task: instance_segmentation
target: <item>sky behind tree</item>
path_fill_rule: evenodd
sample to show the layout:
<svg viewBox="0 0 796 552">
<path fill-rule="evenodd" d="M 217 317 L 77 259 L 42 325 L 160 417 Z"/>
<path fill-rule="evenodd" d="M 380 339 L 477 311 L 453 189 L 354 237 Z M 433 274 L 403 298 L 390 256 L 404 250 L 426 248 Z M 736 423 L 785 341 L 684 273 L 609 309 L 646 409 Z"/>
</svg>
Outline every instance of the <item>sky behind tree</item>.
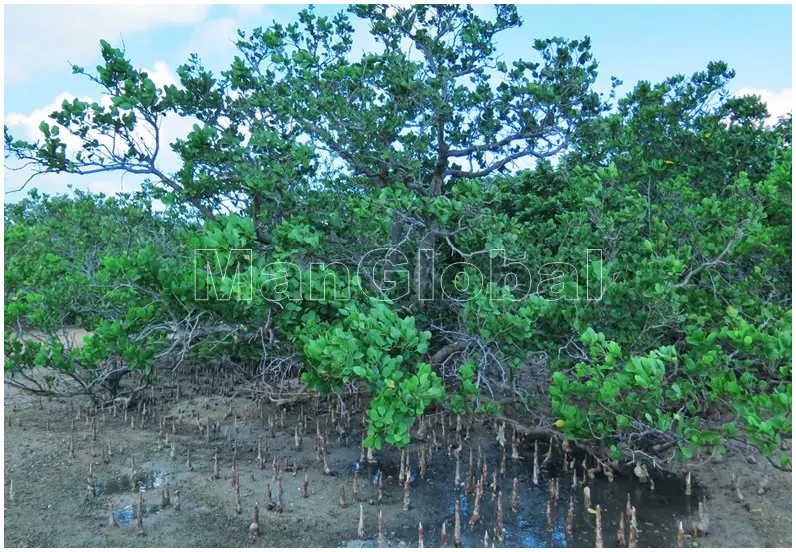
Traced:
<svg viewBox="0 0 796 552">
<path fill-rule="evenodd" d="M 234 56 L 236 30 L 268 25 L 275 20 L 284 24 L 293 21 L 304 6 L 290 5 L 193 6 L 189 5 L 101 6 L 5 6 L 5 123 L 16 136 L 33 139 L 40 121 L 66 98 L 83 97 L 98 98 L 98 89 L 85 79 L 71 74 L 70 62 L 93 69 L 99 62 L 99 40 L 103 38 L 125 49 L 135 66 L 146 68 L 157 84 L 176 83 L 175 69 L 192 53 L 197 53 L 208 68 L 218 71 L 225 69 Z M 597 91 L 608 93 L 612 75 L 624 81 L 619 93 L 626 92 L 641 79 L 656 82 L 678 73 L 689 74 L 704 69 L 709 61 L 724 60 L 738 73 L 729 91 L 736 94 L 751 93 L 760 94 L 775 117 L 791 111 L 792 18 L 790 5 L 523 5 L 518 8 L 525 25 L 501 35 L 499 46 L 506 62 L 533 57 L 532 40 L 554 36 L 572 38 L 591 37 L 595 59 L 600 63 Z M 138 182 L 130 176 L 106 175 L 81 178 L 51 175 L 38 179 L 32 184 L 44 192 L 65 191 L 69 182 L 78 187 L 109 193 L 134 190 Z M 374 46 L 363 25 L 356 25 L 357 33 L 354 48 L 355 55 Z M 5 191 L 19 187 L 28 176 L 23 172 L 5 171 Z M 191 125 L 173 121 L 165 133 L 171 139 L 183 135 Z M 318 5 L 315 12 L 326 16 L 345 9 L 344 5 Z M 490 5 L 480 5 L 475 8 L 488 17 L 494 12 Z M 24 193 L 6 194 L 6 201 L 18 200 Z"/>
</svg>

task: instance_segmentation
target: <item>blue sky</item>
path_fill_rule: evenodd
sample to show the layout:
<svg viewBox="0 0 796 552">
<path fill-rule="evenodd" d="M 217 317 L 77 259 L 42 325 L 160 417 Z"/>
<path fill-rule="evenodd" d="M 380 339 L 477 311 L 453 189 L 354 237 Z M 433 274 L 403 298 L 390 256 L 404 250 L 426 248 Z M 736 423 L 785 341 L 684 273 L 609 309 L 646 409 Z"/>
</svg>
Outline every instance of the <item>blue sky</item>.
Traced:
<svg viewBox="0 0 796 552">
<path fill-rule="evenodd" d="M 164 6 L 5 6 L 5 106 L 5 123 L 18 135 L 29 137 L 40 121 L 64 96 L 97 97 L 97 89 L 85 80 L 71 74 L 69 62 L 92 68 L 99 62 L 98 43 L 101 37 L 124 47 L 136 66 L 147 68 L 160 83 L 174 82 L 174 70 L 193 52 L 197 52 L 210 69 L 224 69 L 234 54 L 233 42 L 237 28 L 249 29 L 275 21 L 290 23 L 302 6 L 282 5 Z M 600 65 L 599 89 L 606 92 L 612 75 L 625 82 L 624 91 L 640 80 L 658 81 L 677 73 L 689 74 L 704 68 L 710 60 L 724 60 L 738 72 L 730 91 L 759 93 L 777 115 L 791 110 L 791 5 L 525 5 L 518 7 L 525 25 L 502 36 L 499 45 L 506 60 L 531 56 L 532 39 L 557 35 L 572 38 L 591 36 L 594 56 Z M 48 176 L 35 181 L 35 186 L 47 192 L 64 191 L 67 182 L 96 191 L 112 192 L 136 186 L 133 178 L 116 175 L 84 177 Z M 5 190 L 15 188 L 24 178 L 24 173 L 5 171 Z M 363 26 L 359 26 L 355 49 L 367 48 L 370 42 Z M 319 14 L 332 14 L 345 6 L 323 5 L 315 7 Z M 170 131 L 176 138 L 184 129 L 177 124 Z M 5 201 L 17 200 L 21 194 L 6 194 Z M 492 7 L 485 5 L 478 8 L 488 14 Z"/>
</svg>

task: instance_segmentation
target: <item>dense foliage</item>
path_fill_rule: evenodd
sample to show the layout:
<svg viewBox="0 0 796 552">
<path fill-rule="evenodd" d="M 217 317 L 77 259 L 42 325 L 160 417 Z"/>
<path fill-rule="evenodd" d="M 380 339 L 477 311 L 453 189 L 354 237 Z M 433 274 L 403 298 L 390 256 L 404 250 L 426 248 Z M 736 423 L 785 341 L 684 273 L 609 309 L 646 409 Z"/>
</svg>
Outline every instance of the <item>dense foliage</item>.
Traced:
<svg viewBox="0 0 796 552">
<path fill-rule="evenodd" d="M 73 68 L 96 83 L 110 102 L 65 101 L 35 144 L 6 135 L 6 154 L 48 173 L 86 174 L 121 170 L 149 177 L 143 191 L 130 197 L 36 195 L 6 209 L 6 381 L 42 392 L 58 392 L 62 373 L 96 396 L 123 393 L 119 376 L 132 372 L 143 386 L 181 363 L 217 363 L 246 377 L 299 374 L 310 388 L 332 394 L 355 388 L 370 395 L 368 446 L 405 445 L 415 417 L 434 407 L 493 413 L 508 405 L 555 433 L 612 446 L 615 454 L 675 450 L 688 457 L 701 446 L 720 454 L 725 443 L 744 439 L 770 455 L 791 431 L 791 118 L 769 128 L 760 99 L 726 94 L 732 71 L 720 62 L 690 77 L 676 76 L 658 84 L 642 82 L 615 104 L 593 91 L 597 68 L 588 40 L 537 39 L 529 61 L 502 62 L 494 36 L 521 23 L 512 6 L 498 6 L 494 20 L 483 20 L 466 6 L 418 6 L 394 9 L 369 4 L 348 10 L 366 21 L 379 48 L 354 59 L 351 23 L 344 12 L 331 19 L 303 11 L 298 22 L 239 34 L 238 54 L 227 71 L 214 76 L 195 56 L 179 69 L 180 85 L 161 88 L 106 41 L 96 72 Z M 191 117 L 196 123 L 188 135 L 172 144 L 159 143 L 165 117 Z M 71 324 L 91 331 L 82 347 L 64 344 L 63 329 Z M 170 146 L 182 160 L 179 169 L 168 172 L 159 165 L 159 151 Z M 56 368 L 41 387 L 36 367 Z M 530 160 L 534 168 L 516 171 L 516 163 Z"/>
</svg>

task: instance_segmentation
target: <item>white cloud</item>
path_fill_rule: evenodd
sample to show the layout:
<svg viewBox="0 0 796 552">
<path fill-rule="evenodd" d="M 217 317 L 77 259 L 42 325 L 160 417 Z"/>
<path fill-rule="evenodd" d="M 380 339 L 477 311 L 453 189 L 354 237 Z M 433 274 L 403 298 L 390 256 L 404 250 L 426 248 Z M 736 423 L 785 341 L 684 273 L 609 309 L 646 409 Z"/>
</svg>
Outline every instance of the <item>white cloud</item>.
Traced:
<svg viewBox="0 0 796 552">
<path fill-rule="evenodd" d="M 99 52 L 98 43 L 101 38 L 112 40 L 160 27 L 195 25 L 206 18 L 210 8 L 206 5 L 184 5 L 171 6 L 153 5 L 64 5 L 8 6 L 5 10 L 5 77 L 7 85 L 17 85 L 52 72 L 68 69 L 68 63 L 85 64 L 96 58 Z"/>
<path fill-rule="evenodd" d="M 63 101 L 66 100 L 70 101 L 74 99 L 74 95 L 68 92 L 63 92 L 57 96 L 53 102 L 45 106 L 33 110 L 30 114 L 10 113 L 5 116 L 5 124 L 12 130 L 12 134 L 20 138 L 28 140 L 32 140 L 40 135 L 38 128 L 41 122 L 49 119 L 50 114 L 60 109 Z"/>
<path fill-rule="evenodd" d="M 48 174 L 35 177 L 28 187 L 34 186 L 45 192 L 52 193 L 67 192 L 67 183 L 79 188 L 109 194 L 121 192 L 129 192 L 139 188 L 144 177 L 118 172 L 91 175 L 82 175 Z M 35 141 L 41 138 L 39 127 L 43 120 L 53 125 L 50 114 L 60 109 L 63 100 L 72 101 L 75 97 L 71 92 L 61 92 L 50 104 L 33 110 L 29 113 L 10 113 L 5 116 L 5 123 L 14 137 L 31 141 Z M 184 138 L 190 131 L 196 120 L 171 113 L 162 118 L 160 129 L 160 150 L 158 156 L 158 168 L 166 172 L 174 171 L 180 166 L 179 158 L 168 145 L 178 138 Z M 176 76 L 169 68 L 165 62 L 157 61 L 152 69 L 145 69 L 151 79 L 160 87 L 170 84 L 177 85 L 178 81 Z M 21 168 L 17 170 L 7 170 L 5 174 L 4 187 L 6 192 L 20 188 L 34 172 L 29 168 Z M 139 128 L 135 133 L 142 144 L 151 149 L 154 145 L 154 137 L 148 129 Z M 66 144 L 69 152 L 81 146 L 81 140 L 62 130 L 60 137 Z M 18 200 L 28 192 L 24 191 L 6 195 L 5 200 L 10 201 Z M 102 105 L 110 104 L 110 98 L 104 94 L 99 101 Z M 106 137 L 97 137 L 100 141 L 112 148 L 111 141 Z M 9 160 L 7 167 L 11 168 L 18 167 L 19 163 Z M 90 102 L 96 101 L 88 97 L 80 97 L 81 101 Z M 124 147 L 120 143 L 116 147 Z"/>
<path fill-rule="evenodd" d="M 792 88 L 787 88 L 783 89 L 778 92 L 766 89 L 750 88 L 742 88 L 735 93 L 735 96 L 742 96 L 751 95 L 758 96 L 767 106 L 770 117 L 766 120 L 767 124 L 772 125 L 776 123 L 780 117 L 793 112 L 793 103 Z"/>
<path fill-rule="evenodd" d="M 4 177 L 4 202 L 11 202 L 17 201 L 25 197 L 30 189 L 35 188 L 41 192 L 51 194 L 68 193 L 68 184 L 75 188 L 108 195 L 124 192 L 129 193 L 139 190 L 144 178 L 138 175 L 134 175 L 118 173 L 110 173 L 82 176 L 63 174 L 47 174 L 36 177 L 21 191 L 14 191 L 22 187 L 32 174 L 31 169 L 23 169 L 16 171 L 6 169 Z"/>
<path fill-rule="evenodd" d="M 157 87 L 162 88 L 168 85 L 178 85 L 179 83 L 176 75 L 169 69 L 167 64 L 163 61 L 156 61 L 153 69 L 144 69 L 144 70 Z"/>
<path fill-rule="evenodd" d="M 45 193 L 64 193 L 68 191 L 67 185 L 97 193 L 102 192 L 108 194 L 133 191 L 139 188 L 143 179 L 136 175 L 125 175 L 119 172 L 90 175 L 46 174 L 36 176 L 29 181 L 34 172 L 32 167 L 21 165 L 18 161 L 8 159 L 4 179 L 5 201 L 16 201 L 25 196 L 28 189 L 34 187 Z M 44 121 L 53 124 L 49 114 L 60 109 L 64 100 L 71 101 L 76 97 L 69 92 L 62 92 L 48 105 L 38 108 L 27 114 L 13 113 L 6 115 L 4 122 L 14 137 L 34 142 L 42 137 L 38 126 Z M 81 140 L 66 132 L 61 132 L 60 137 L 71 151 L 80 146 Z M 82 101 L 93 102 L 93 98 L 81 97 Z M 105 96 L 100 103 L 109 101 Z M 25 190 L 15 191 L 19 189 L 26 185 Z"/>
<path fill-rule="evenodd" d="M 61 93 L 48 105 L 34 109 L 30 114 L 12 113 L 5 115 L 5 125 L 9 126 L 15 136 L 28 140 L 35 140 L 40 138 L 39 126 L 43 120 L 52 125 L 53 121 L 49 117 L 54 112 L 60 110 L 64 100 L 71 101 L 75 99 L 75 95 L 66 91 Z M 156 61 L 154 69 L 143 69 L 158 87 L 179 84 L 176 76 L 163 61 Z M 70 148 L 80 144 L 79 140 L 64 132 L 60 137 Z M 171 125 L 165 124 L 170 122 L 170 118 L 166 116 L 163 132 L 171 138 L 177 137 L 172 131 Z M 108 95 L 103 94 L 99 99 L 99 103 L 104 106 L 109 105 L 111 101 Z M 95 101 L 95 99 L 83 96 L 78 99 L 90 103 Z M 145 141 L 151 141 L 144 134 L 142 136 Z"/>
</svg>

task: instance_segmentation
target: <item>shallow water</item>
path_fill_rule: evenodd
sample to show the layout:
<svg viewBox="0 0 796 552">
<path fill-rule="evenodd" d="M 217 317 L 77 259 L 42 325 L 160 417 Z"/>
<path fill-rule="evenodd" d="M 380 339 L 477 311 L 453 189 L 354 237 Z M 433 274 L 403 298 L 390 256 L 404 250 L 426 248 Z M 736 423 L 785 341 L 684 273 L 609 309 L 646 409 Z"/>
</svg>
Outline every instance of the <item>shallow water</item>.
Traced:
<svg viewBox="0 0 796 552">
<path fill-rule="evenodd" d="M 127 505 L 114 509 L 113 512 L 114 516 L 118 524 L 123 526 L 132 525 L 135 521 L 135 509 L 133 505 Z"/>
<path fill-rule="evenodd" d="M 506 473 L 498 477 L 498 487 L 502 494 L 503 505 L 504 547 L 595 547 L 595 515 L 588 512 L 584 503 L 581 457 L 577 457 L 578 485 L 572 489 L 572 471 L 563 472 L 561 462 L 553 463 L 540 472 L 539 485 L 532 484 L 532 453 L 525 449 L 526 458 L 516 461 L 508 459 Z M 620 513 L 625 511 L 628 496 L 637 513 L 638 547 L 671 547 L 675 545 L 678 521 L 686 522 L 696 510 L 696 496 L 685 496 L 683 481 L 675 478 L 657 479 L 653 490 L 630 475 L 618 475 L 611 483 L 602 474 L 587 482 L 591 492 L 592 509 L 599 504 L 601 509 L 603 542 L 606 547 L 616 547 Z M 453 545 L 454 505 L 458 497 L 461 507 L 462 545 L 466 547 L 483 547 L 485 530 L 489 532 L 490 544 L 494 538 L 497 507 L 497 500 L 489 489 L 493 471 L 499 464 L 498 446 L 493 446 L 484 451 L 490 467 L 487 487 L 482 497 L 479 522 L 472 528 L 469 523 L 472 513 L 474 496 L 463 488 L 454 490 L 455 461 L 442 449 L 435 454 L 431 465 L 427 468 L 426 479 L 415 478 L 411 485 L 411 517 L 423 522 L 425 546 L 439 546 L 442 523 L 446 523 L 447 545 Z M 388 461 L 383 464 L 362 466 L 363 479 L 369 481 L 374 496 L 378 470 L 397 477 L 399 465 Z M 387 518 L 384 524 L 397 534 L 391 539 L 409 546 L 417 546 L 417 524 L 394 527 Z M 551 510 L 552 532 L 547 530 L 547 504 L 551 477 L 559 477 L 559 497 Z M 575 509 L 572 536 L 568 536 L 565 529 L 570 497 L 574 495 Z M 518 478 L 518 512 L 514 513 L 511 507 L 512 482 L 514 477 Z M 469 449 L 465 444 L 461 457 L 461 478 L 465 479 L 468 468 Z M 392 481 L 391 502 L 403 500 L 396 481 Z M 352 541 L 348 546 L 372 546 L 375 541 Z M 626 533 L 629 529 L 629 520 L 625 520 Z M 546 442 L 540 450 L 548 449 Z"/>
<path fill-rule="evenodd" d="M 160 504 L 161 497 L 159 492 L 152 492 L 163 487 L 168 480 L 168 473 L 161 471 L 147 471 L 138 473 L 133 478 L 129 475 L 124 475 L 103 479 L 94 486 L 95 497 L 104 495 L 115 504 L 123 503 L 113 507 L 113 515 L 119 525 L 126 526 L 135 524 L 136 508 L 134 503 L 137 499 L 137 492 L 144 492 L 145 514 L 157 513 L 161 509 Z M 124 505 L 123 501 L 131 501 Z"/>
<path fill-rule="evenodd" d="M 152 490 L 162 487 L 166 482 L 168 478 L 168 474 L 160 471 L 137 472 L 133 478 L 129 475 L 123 475 L 105 479 L 100 481 L 94 485 L 94 492 L 95 496 L 106 494 L 128 493 L 132 492 Z"/>
</svg>

